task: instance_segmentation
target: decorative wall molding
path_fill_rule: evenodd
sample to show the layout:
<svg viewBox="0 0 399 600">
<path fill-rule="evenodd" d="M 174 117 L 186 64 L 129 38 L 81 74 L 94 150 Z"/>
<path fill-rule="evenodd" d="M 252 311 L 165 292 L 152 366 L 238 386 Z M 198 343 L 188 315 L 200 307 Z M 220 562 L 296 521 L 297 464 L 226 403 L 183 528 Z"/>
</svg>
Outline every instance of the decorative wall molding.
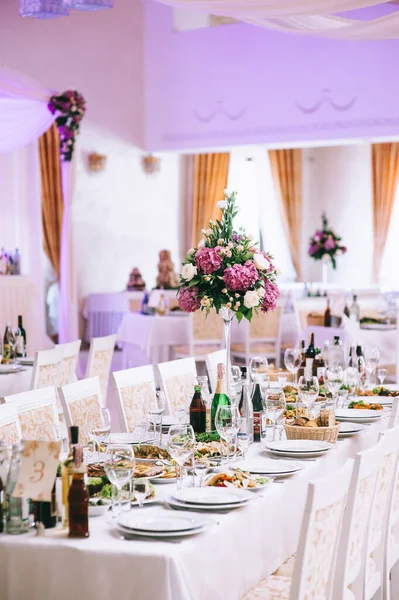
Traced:
<svg viewBox="0 0 399 600">
<path fill-rule="evenodd" d="M 321 90 L 320 95 L 313 105 L 307 106 L 297 100 L 295 100 L 294 104 L 302 113 L 307 114 L 312 114 L 316 112 L 325 104 L 329 105 L 331 107 L 335 110 L 340 112 L 344 112 L 350 110 L 355 104 L 357 100 L 356 96 L 344 103 L 339 102 L 336 100 L 334 98 L 333 92 L 327 88 Z"/>
<path fill-rule="evenodd" d="M 195 109 L 193 112 L 194 115 L 197 120 L 202 123 L 208 123 L 212 121 L 216 116 L 221 115 L 226 118 L 230 121 L 236 121 L 241 119 L 245 114 L 248 108 L 244 107 L 237 112 L 234 112 L 226 108 L 223 100 L 219 100 L 216 103 L 216 107 L 206 114 L 199 111 Z"/>
</svg>

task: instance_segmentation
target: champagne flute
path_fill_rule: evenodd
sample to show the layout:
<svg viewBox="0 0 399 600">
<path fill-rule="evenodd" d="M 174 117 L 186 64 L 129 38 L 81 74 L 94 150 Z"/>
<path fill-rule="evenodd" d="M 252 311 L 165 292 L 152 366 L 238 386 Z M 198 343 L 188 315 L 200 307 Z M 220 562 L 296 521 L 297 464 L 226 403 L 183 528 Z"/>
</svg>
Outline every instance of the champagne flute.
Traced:
<svg viewBox="0 0 399 600">
<path fill-rule="evenodd" d="M 155 439 L 155 443 L 161 446 L 162 440 L 162 416 L 164 412 L 166 405 L 166 400 L 164 392 L 160 391 L 156 391 L 155 394 L 151 393 L 147 396 L 147 399 L 145 405 L 145 410 L 148 421 L 153 425 L 154 435 Z M 159 427 L 159 433 L 156 432 Z"/>
<path fill-rule="evenodd" d="M 325 374 L 325 385 L 328 392 L 332 394 L 333 400 L 334 407 L 335 405 L 336 396 L 343 383 L 343 370 L 341 366 L 333 366 L 335 367 L 330 367 L 326 369 Z"/>
<path fill-rule="evenodd" d="M 179 476 L 177 480 L 177 489 L 181 491 L 182 487 L 183 475 L 182 477 L 183 466 L 189 459 L 193 457 L 195 449 L 195 435 L 192 426 L 188 424 L 180 424 L 178 425 L 174 425 L 169 428 L 167 445 L 169 453 L 178 465 L 179 467 Z"/>
<path fill-rule="evenodd" d="M 234 444 L 234 453 L 236 456 L 236 442 L 241 423 L 241 418 L 238 407 L 235 405 L 220 405 L 216 411 L 215 422 L 216 429 L 219 434 L 220 438 L 226 442 L 227 450 L 227 461 L 229 458 L 229 447 Z"/>
<path fill-rule="evenodd" d="M 298 383 L 298 394 L 301 401 L 305 406 L 307 410 L 308 416 L 310 418 L 311 411 L 315 402 L 316 402 L 319 392 L 319 383 L 317 377 L 314 376 L 309 379 L 308 380 L 305 376 L 301 376 Z"/>
<path fill-rule="evenodd" d="M 388 372 L 387 369 L 383 368 L 379 368 L 377 372 L 378 379 L 382 387 L 384 381 L 386 377 Z"/>
<path fill-rule="evenodd" d="M 96 460 L 100 461 L 100 444 L 105 441 L 110 432 L 111 426 L 110 413 L 108 409 L 97 406 L 92 406 L 89 410 L 86 416 L 86 427 L 97 450 Z"/>
<path fill-rule="evenodd" d="M 232 382 L 231 389 L 231 400 L 233 404 L 238 405 L 241 397 L 242 389 L 242 375 L 240 367 L 236 365 L 232 365 L 231 367 L 232 379 L 231 384 Z"/>
<path fill-rule="evenodd" d="M 273 424 L 273 441 L 275 441 L 276 425 L 277 421 L 281 418 L 285 410 L 286 406 L 286 401 L 284 392 L 282 390 L 274 389 L 269 389 L 265 391 L 263 398 L 263 406 L 266 414 L 266 418 L 271 420 Z"/>
<path fill-rule="evenodd" d="M 139 508 L 143 507 L 144 502 L 148 494 L 150 489 L 149 480 L 146 478 L 141 478 L 137 479 L 133 479 L 133 494 L 134 498 L 138 501 Z"/>
<path fill-rule="evenodd" d="M 109 480 L 117 489 L 117 515 L 121 513 L 122 502 L 121 491 L 123 486 L 130 482 L 134 474 L 135 466 L 135 459 L 133 447 L 127 444 L 109 444 L 106 449 L 104 465 L 104 470 Z"/>
<path fill-rule="evenodd" d="M 300 367 L 302 359 L 302 353 L 300 349 L 296 348 L 287 348 L 284 355 L 284 360 L 285 366 L 289 372 L 293 374 L 294 381 L 294 385 L 296 385 L 297 372 Z"/>
<path fill-rule="evenodd" d="M 370 386 L 372 386 L 373 380 L 373 375 L 379 363 L 380 355 L 378 348 L 373 348 L 366 351 L 365 364 L 366 370 L 369 376 L 369 380 Z"/>
</svg>

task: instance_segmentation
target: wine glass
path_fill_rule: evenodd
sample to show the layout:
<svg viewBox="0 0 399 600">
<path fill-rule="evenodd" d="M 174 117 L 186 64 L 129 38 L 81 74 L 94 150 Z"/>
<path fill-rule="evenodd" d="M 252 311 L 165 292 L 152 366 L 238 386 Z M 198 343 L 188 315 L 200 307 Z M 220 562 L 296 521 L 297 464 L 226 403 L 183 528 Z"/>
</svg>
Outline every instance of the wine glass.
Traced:
<svg viewBox="0 0 399 600">
<path fill-rule="evenodd" d="M 179 476 L 177 482 L 177 487 L 179 491 L 182 487 L 183 476 L 182 478 L 183 465 L 194 455 L 195 447 L 195 435 L 192 426 L 188 424 L 177 424 L 179 425 L 174 425 L 169 428 L 167 445 L 169 453 L 171 456 L 179 466 Z"/>
<path fill-rule="evenodd" d="M 305 376 L 300 376 L 298 384 L 298 394 L 301 401 L 306 407 L 309 418 L 310 418 L 311 410 L 313 406 L 317 399 L 319 392 L 319 383 L 317 377 L 306 378 Z"/>
<path fill-rule="evenodd" d="M 221 439 L 226 442 L 227 448 L 227 461 L 229 457 L 229 449 L 231 445 L 234 445 L 235 453 L 236 455 L 236 441 L 241 422 L 241 418 L 238 407 L 235 405 L 220 405 L 216 411 L 215 422 L 216 429 Z"/>
<path fill-rule="evenodd" d="M 151 392 L 147 396 L 145 404 L 145 410 L 148 421 L 152 424 L 154 432 L 155 443 L 160 446 L 162 441 L 162 416 L 164 412 L 166 405 L 166 400 L 164 392 L 156 390 L 155 394 Z"/>
<path fill-rule="evenodd" d="M 378 379 L 382 387 L 384 381 L 386 377 L 388 372 L 387 369 L 383 368 L 379 368 L 377 372 Z"/>
<path fill-rule="evenodd" d="M 111 426 L 110 412 L 107 408 L 92 406 L 89 410 L 86 416 L 86 427 L 94 442 L 95 446 L 97 449 L 97 461 L 100 461 L 100 446 L 110 434 Z"/>
<path fill-rule="evenodd" d="M 124 485 L 130 482 L 134 474 L 135 466 L 135 459 L 133 447 L 127 444 L 109 444 L 106 449 L 105 455 L 104 470 L 109 480 L 117 489 L 117 515 L 121 513 L 122 502 L 121 491 Z"/>
<path fill-rule="evenodd" d="M 272 421 L 273 425 L 273 441 L 275 441 L 276 425 L 277 421 L 280 419 L 284 412 L 286 407 L 286 401 L 284 392 L 280 389 L 267 389 L 263 396 L 263 407 L 266 414 L 266 418 Z"/>
<path fill-rule="evenodd" d="M 373 374 L 377 367 L 380 359 L 380 354 L 378 348 L 373 348 L 366 351 L 365 363 L 365 367 L 367 372 L 369 376 L 369 382 L 371 386 L 373 382 Z"/>
<path fill-rule="evenodd" d="M 15 363 L 16 361 L 16 352 L 17 338 L 13 331 L 11 327 L 8 327 L 7 330 L 6 335 L 8 343 L 9 344 L 11 349 L 12 357 L 10 361 L 11 363 Z"/>
<path fill-rule="evenodd" d="M 286 385 L 288 377 L 289 376 L 285 373 L 278 373 L 277 378 L 279 384 L 283 389 L 285 385 Z"/>
<path fill-rule="evenodd" d="M 133 496 L 138 502 L 140 508 L 143 507 L 144 502 L 150 490 L 149 480 L 146 478 L 141 478 L 137 479 L 133 479 Z"/>
<path fill-rule="evenodd" d="M 327 391 L 332 394 L 333 400 L 334 405 L 335 403 L 335 399 L 338 391 L 341 387 L 343 382 L 343 370 L 341 366 L 333 366 L 335 367 L 330 367 L 326 369 L 325 374 L 325 386 Z"/>
<path fill-rule="evenodd" d="M 294 384 L 296 384 L 297 371 L 300 367 L 302 360 L 302 353 L 300 349 L 296 348 L 287 348 L 284 355 L 284 360 L 285 366 L 289 372 L 293 374 L 294 380 Z"/>
<path fill-rule="evenodd" d="M 266 357 L 262 356 L 255 356 L 250 359 L 250 372 L 253 383 L 261 383 L 268 375 L 268 361 Z"/>
</svg>

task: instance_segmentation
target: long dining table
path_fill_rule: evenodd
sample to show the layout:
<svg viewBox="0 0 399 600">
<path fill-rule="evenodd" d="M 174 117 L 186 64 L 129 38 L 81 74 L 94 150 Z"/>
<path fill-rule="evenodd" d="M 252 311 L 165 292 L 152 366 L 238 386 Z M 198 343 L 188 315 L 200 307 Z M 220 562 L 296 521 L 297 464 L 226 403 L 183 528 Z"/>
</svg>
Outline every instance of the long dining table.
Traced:
<svg viewBox="0 0 399 600">
<path fill-rule="evenodd" d="M 384 415 L 355 436 L 338 440 L 333 448 L 315 460 L 303 460 L 303 470 L 289 478 L 272 484 L 268 489 L 254 494 L 253 500 L 243 507 L 224 513 L 207 513 L 212 519 L 212 524 L 204 533 L 177 541 L 134 539 L 121 539 L 110 514 L 90 520 L 90 537 L 86 539 L 70 539 L 64 531 L 55 529 L 40 538 L 31 533 L 18 536 L 0 535 L 0 587 L 2 600 L 30 600 L 83 598 L 87 600 L 108 600 L 113 597 L 124 600 L 240 600 L 260 579 L 273 573 L 297 548 L 308 483 L 333 471 L 358 452 L 376 443 L 380 432 L 387 427 L 389 411 L 384 411 Z M 158 504 L 130 509 L 149 517 L 172 512 L 163 501 L 173 491 L 175 483 L 155 485 Z M 254 444 L 246 457 L 259 460 L 266 454 L 260 444 Z M 187 476 L 186 485 L 190 485 L 191 477 Z"/>
</svg>

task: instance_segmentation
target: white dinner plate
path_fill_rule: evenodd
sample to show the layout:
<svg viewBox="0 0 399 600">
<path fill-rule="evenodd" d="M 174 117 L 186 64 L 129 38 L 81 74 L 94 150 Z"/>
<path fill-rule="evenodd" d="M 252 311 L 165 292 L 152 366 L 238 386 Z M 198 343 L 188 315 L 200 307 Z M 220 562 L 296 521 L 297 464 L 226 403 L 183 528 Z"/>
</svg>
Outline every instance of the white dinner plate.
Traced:
<svg viewBox="0 0 399 600">
<path fill-rule="evenodd" d="M 33 366 L 34 364 L 34 357 L 22 357 L 24 358 L 19 358 L 17 359 L 19 364 L 26 366 Z"/>
<path fill-rule="evenodd" d="M 141 445 L 147 444 L 150 440 L 144 440 L 140 439 L 138 435 L 134 433 L 114 433 L 110 434 L 108 443 L 117 444 L 125 444 L 123 443 L 132 444 L 143 444 Z"/>
<path fill-rule="evenodd" d="M 349 421 L 345 421 L 341 423 L 341 426 L 339 432 L 338 437 L 342 438 L 345 437 L 350 437 L 359 433 L 364 430 L 364 426 L 360 424 L 357 424 Z"/>
<path fill-rule="evenodd" d="M 24 370 L 22 365 L 16 364 L 0 364 L 0 374 L 7 374 L 16 373 Z"/>
<path fill-rule="evenodd" d="M 333 444 L 326 442 L 314 440 L 281 440 L 283 441 L 267 442 L 265 445 L 269 451 L 280 452 L 299 453 L 297 454 L 324 452 L 333 448 Z"/>
<path fill-rule="evenodd" d="M 339 421 L 349 421 L 363 423 L 371 422 L 377 420 L 386 414 L 384 410 L 375 411 L 377 410 L 357 409 L 340 409 L 335 412 L 336 419 Z"/>
<path fill-rule="evenodd" d="M 163 484 L 176 483 L 177 481 L 177 477 L 171 478 L 166 478 L 162 476 L 161 477 L 157 477 L 154 479 L 154 483 L 159 484 Z M 153 479 L 154 478 L 150 478 L 151 483 Z"/>
<path fill-rule="evenodd" d="M 172 538 L 179 538 L 192 536 L 203 532 L 207 530 L 211 523 L 206 527 L 187 531 L 173 532 L 172 533 L 166 532 L 144 532 L 136 530 L 133 531 L 124 527 L 121 525 L 116 524 L 118 531 L 122 534 L 124 538 L 129 539 L 134 539 L 137 537 L 153 538 L 157 539 Z"/>
<path fill-rule="evenodd" d="M 245 461 L 241 463 L 237 463 L 237 467 L 252 474 L 262 476 L 275 477 L 285 477 L 293 474 L 303 469 L 303 465 L 300 463 L 296 463 L 293 461 L 275 460 L 266 458 L 256 462 L 254 461 Z"/>
<path fill-rule="evenodd" d="M 381 323 L 366 323 L 360 325 L 360 328 L 365 330 L 386 331 L 393 330 L 397 329 L 395 324 Z"/>
<path fill-rule="evenodd" d="M 204 527 L 205 523 L 200 517 L 182 516 L 173 515 L 149 517 L 138 516 L 138 513 L 127 513 L 120 515 L 118 520 L 118 524 L 132 531 L 155 533 L 178 533 L 184 531 L 192 531 Z"/>
<path fill-rule="evenodd" d="M 361 402 L 369 404 L 379 404 L 385 406 L 391 406 L 393 403 L 393 397 L 383 396 L 351 396 L 350 400 L 350 404 L 352 402 Z"/>
<path fill-rule="evenodd" d="M 248 501 L 252 499 L 251 493 L 243 490 L 228 488 L 206 487 L 202 488 L 189 488 L 177 491 L 173 494 L 173 498 L 183 503 L 200 506 L 207 505 L 232 505 Z"/>
<path fill-rule="evenodd" d="M 201 505 L 193 505 L 182 502 L 170 496 L 166 500 L 167 505 L 174 509 L 180 510 L 191 511 L 197 511 L 224 512 L 237 509 L 247 505 L 247 501 L 246 500 L 240 503 L 234 504 L 223 504 Z"/>
<path fill-rule="evenodd" d="M 149 504 L 153 504 L 159 501 L 160 500 L 156 497 L 154 496 L 152 497 L 147 499 L 147 498 L 145 499 L 143 504 L 145 505 Z M 132 501 L 131 502 L 131 506 L 139 506 L 139 502 L 136 500 Z"/>
</svg>

